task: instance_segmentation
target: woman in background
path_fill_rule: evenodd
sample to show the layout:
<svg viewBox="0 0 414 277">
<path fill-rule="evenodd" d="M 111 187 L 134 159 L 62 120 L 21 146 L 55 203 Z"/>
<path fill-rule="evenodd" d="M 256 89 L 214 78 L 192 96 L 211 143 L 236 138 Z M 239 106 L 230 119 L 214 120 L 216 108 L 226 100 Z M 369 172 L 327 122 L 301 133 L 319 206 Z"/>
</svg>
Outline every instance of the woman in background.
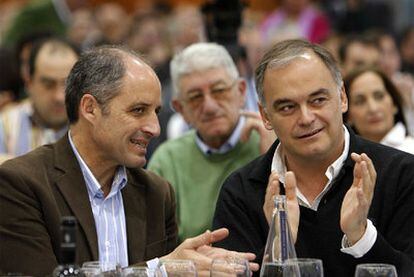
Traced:
<svg viewBox="0 0 414 277">
<path fill-rule="evenodd" d="M 376 142 L 396 148 L 400 150 L 414 154 L 414 138 L 407 135 L 406 123 L 402 111 L 401 97 L 396 87 L 388 77 L 380 70 L 373 68 L 362 68 L 352 72 L 345 78 L 344 83 L 349 102 L 349 107 L 348 111 L 344 116 L 346 121 L 358 134 L 367 139 Z"/>
</svg>

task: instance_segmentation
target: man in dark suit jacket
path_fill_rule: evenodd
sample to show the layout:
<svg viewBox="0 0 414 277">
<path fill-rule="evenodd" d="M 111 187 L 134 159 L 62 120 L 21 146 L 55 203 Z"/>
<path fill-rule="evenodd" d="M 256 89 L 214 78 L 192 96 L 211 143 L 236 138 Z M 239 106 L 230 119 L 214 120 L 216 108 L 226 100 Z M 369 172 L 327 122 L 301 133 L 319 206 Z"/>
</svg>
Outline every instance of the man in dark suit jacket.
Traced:
<svg viewBox="0 0 414 277">
<path fill-rule="evenodd" d="M 340 72 L 330 53 L 321 47 L 302 40 L 289 40 L 278 43 L 264 55 L 256 72 L 256 81 L 260 102 L 260 109 L 263 121 L 267 129 L 273 129 L 278 139 L 265 155 L 256 159 L 230 176 L 222 187 L 215 212 L 213 228 L 227 227 L 231 235 L 216 245 L 232 250 L 255 252 L 260 260 L 262 258 L 274 205 L 272 197 L 280 193 L 286 195 L 289 219 L 298 257 L 318 258 L 323 260 L 325 276 L 345 277 L 353 275 L 357 264 L 364 263 L 389 263 L 395 265 L 399 276 L 414 276 L 414 202 L 414 156 L 388 147 L 364 140 L 343 126 L 342 113 L 347 112 L 347 100 Z M 265 255 L 263 262 L 280 262 L 271 260 Z M 377 125 L 380 120 L 372 123 Z"/>
<path fill-rule="evenodd" d="M 59 262 L 59 223 L 61 216 L 74 215 L 79 223 L 77 245 L 77 263 L 94 260 L 115 262 L 125 266 L 155 258 L 194 259 L 199 271 L 208 270 L 212 257 L 235 254 L 208 245 L 223 238 L 229 233 L 224 229 L 213 232 L 208 232 L 184 242 L 176 248 L 177 232 L 174 194 L 170 185 L 158 176 L 141 168 L 145 163 L 146 146 L 151 138 L 159 134 L 159 125 L 157 117 L 161 101 L 161 89 L 159 81 L 153 70 L 136 55 L 128 50 L 114 47 L 103 47 L 86 52 L 74 66 L 67 80 L 66 97 L 66 107 L 70 125 L 70 133 L 55 144 L 41 147 L 26 155 L 9 161 L 0 167 L 0 272 L 18 272 L 38 276 L 48 275 Z M 253 254 L 239 254 L 249 259 L 255 258 Z"/>
</svg>

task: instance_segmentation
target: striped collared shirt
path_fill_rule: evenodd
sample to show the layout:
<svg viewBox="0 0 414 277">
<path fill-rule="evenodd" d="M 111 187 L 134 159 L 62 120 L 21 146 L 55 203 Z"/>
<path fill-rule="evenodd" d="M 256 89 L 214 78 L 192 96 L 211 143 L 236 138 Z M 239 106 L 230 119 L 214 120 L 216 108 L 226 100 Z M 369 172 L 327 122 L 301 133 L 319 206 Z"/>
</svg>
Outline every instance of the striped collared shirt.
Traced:
<svg viewBox="0 0 414 277">
<path fill-rule="evenodd" d="M 33 114 L 33 109 L 30 101 L 27 100 L 10 107 L 3 111 L 0 116 L 0 153 L 9 155 L 12 157 L 22 155 L 41 145 L 53 143 L 62 137 L 67 132 L 67 126 L 58 131 L 38 125 L 32 120 Z"/>
<path fill-rule="evenodd" d="M 122 268 L 128 266 L 128 253 L 127 246 L 126 223 L 122 196 L 121 191 L 127 183 L 127 178 L 125 166 L 119 166 L 114 177 L 109 194 L 105 198 L 103 192 L 99 183 L 91 171 L 78 152 L 72 140 L 69 131 L 69 141 L 79 163 L 84 177 L 95 222 L 97 233 L 99 252 L 99 260 L 102 262 L 108 262 L 120 264 Z"/>
</svg>

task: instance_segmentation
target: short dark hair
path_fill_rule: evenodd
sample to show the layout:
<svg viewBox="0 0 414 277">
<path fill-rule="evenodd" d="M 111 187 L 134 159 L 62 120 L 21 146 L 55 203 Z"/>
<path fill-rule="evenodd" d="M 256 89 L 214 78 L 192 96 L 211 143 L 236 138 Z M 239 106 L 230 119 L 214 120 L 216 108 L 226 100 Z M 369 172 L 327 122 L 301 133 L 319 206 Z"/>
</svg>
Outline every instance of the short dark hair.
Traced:
<svg viewBox="0 0 414 277">
<path fill-rule="evenodd" d="M 356 70 L 350 72 L 344 79 L 344 85 L 347 96 L 350 101 L 350 88 L 355 79 L 364 73 L 371 72 L 379 76 L 392 99 L 393 103 L 397 108 L 397 112 L 394 116 L 394 124 L 401 122 L 407 128 L 406 122 L 405 118 L 403 114 L 402 101 L 400 93 L 398 89 L 387 75 L 377 67 L 368 66 L 368 67 L 357 68 Z M 342 115 L 345 123 L 349 117 L 349 111 L 348 111 Z M 358 129 L 354 131 L 358 134 Z"/>
<path fill-rule="evenodd" d="M 373 32 L 366 32 L 363 34 L 350 34 L 344 38 L 340 44 L 338 51 L 338 55 L 341 63 L 344 63 L 347 57 L 347 51 L 350 45 L 357 43 L 361 44 L 365 46 L 375 48 L 379 50 L 379 46 L 377 43 L 377 36 L 376 32 L 371 31 Z"/>
<path fill-rule="evenodd" d="M 1 70 L 0 87 L 0 93 L 6 91 L 10 91 L 12 94 L 13 100 L 16 100 L 18 98 L 19 88 L 19 74 L 17 66 L 15 62 L 12 50 L 4 47 L 0 47 L 0 66 Z"/>
<path fill-rule="evenodd" d="M 80 55 L 80 51 L 79 48 L 74 45 L 74 44 L 63 38 L 58 37 L 54 36 L 56 37 L 49 37 L 35 41 L 34 44 L 31 49 L 29 60 L 29 74 L 31 77 L 34 75 L 36 67 L 36 61 L 41 49 L 46 45 L 52 45 L 57 48 L 64 49 L 68 49 L 72 50 L 78 57 Z"/>
<path fill-rule="evenodd" d="M 142 59 L 134 52 L 121 46 L 108 45 L 95 48 L 85 52 L 81 55 L 80 59 L 76 62 L 68 76 L 66 84 L 66 91 L 65 102 L 68 119 L 70 123 L 76 123 L 79 117 L 78 112 L 81 99 L 83 95 L 88 94 L 92 95 L 101 106 L 104 112 L 110 100 L 118 94 L 123 85 L 123 80 L 126 70 L 125 55 L 132 56 L 142 61 Z"/>
<path fill-rule="evenodd" d="M 339 89 L 342 85 L 342 79 L 341 74 L 334 57 L 332 55 L 328 50 L 321 46 L 302 39 L 292 39 L 283 41 L 276 44 L 268 51 L 265 54 L 262 58 L 255 72 L 255 79 L 257 92 L 260 103 L 265 104 L 263 85 L 265 73 L 269 66 L 282 66 L 288 64 L 301 55 L 308 52 L 312 52 L 318 56 L 330 72 L 333 78 Z"/>
</svg>

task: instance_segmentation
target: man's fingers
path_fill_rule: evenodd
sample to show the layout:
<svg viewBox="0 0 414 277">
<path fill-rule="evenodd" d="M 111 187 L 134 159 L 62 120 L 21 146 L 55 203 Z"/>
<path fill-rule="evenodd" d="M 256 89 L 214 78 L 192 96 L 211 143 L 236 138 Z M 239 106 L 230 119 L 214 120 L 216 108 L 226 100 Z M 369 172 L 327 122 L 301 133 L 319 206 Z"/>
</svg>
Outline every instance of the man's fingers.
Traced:
<svg viewBox="0 0 414 277">
<path fill-rule="evenodd" d="M 229 234 L 229 230 L 226 228 L 219 228 L 221 229 L 214 230 L 210 235 L 210 240 L 209 244 L 211 244 L 222 240 L 228 236 Z"/>
<path fill-rule="evenodd" d="M 291 171 L 287 171 L 285 175 L 285 183 L 286 197 L 288 200 L 292 200 L 297 199 L 296 189 L 297 185 L 295 174 Z"/>
<path fill-rule="evenodd" d="M 205 232 L 195 237 L 186 239 L 181 245 L 183 248 L 188 249 L 195 249 L 201 246 L 211 244 L 212 237 L 211 233 L 212 232 L 208 230 Z"/>
<path fill-rule="evenodd" d="M 361 156 L 362 159 L 366 161 L 368 170 L 371 178 L 375 185 L 376 179 L 377 174 L 375 168 L 371 159 L 364 153 Z"/>
<path fill-rule="evenodd" d="M 255 130 L 254 123 L 248 120 L 247 119 L 243 127 L 241 132 L 240 139 L 243 143 L 244 142 L 248 141 L 249 138 L 254 128 Z"/>
</svg>

